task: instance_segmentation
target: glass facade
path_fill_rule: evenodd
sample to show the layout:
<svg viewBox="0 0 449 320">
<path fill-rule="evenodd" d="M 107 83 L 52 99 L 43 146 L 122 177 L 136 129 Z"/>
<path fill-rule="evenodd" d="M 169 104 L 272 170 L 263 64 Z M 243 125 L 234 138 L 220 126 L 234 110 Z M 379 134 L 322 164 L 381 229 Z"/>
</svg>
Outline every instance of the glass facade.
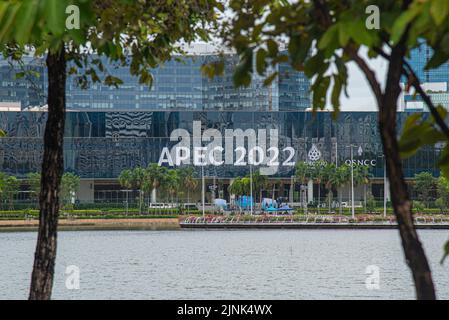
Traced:
<svg viewBox="0 0 449 320">
<path fill-rule="evenodd" d="M 449 89 L 449 61 L 443 64 L 437 68 L 428 70 L 424 68 L 433 55 L 433 50 L 429 47 L 423 44 L 421 46 L 411 51 L 409 61 L 411 66 L 420 80 L 424 89 L 428 94 L 435 105 L 441 105 L 447 109 L 449 109 L 448 89 Z M 428 110 L 425 104 L 419 95 L 415 95 L 414 92 L 404 92 L 404 102 L 406 111 L 411 111 L 420 112 Z M 405 83 L 408 80 L 403 77 L 402 81 Z"/>
<path fill-rule="evenodd" d="M 250 87 L 234 89 L 233 80 L 233 71 L 238 61 L 237 55 L 228 55 L 224 56 L 225 66 L 224 75 L 210 79 L 202 75 L 200 69 L 203 64 L 219 59 L 216 55 L 197 55 L 174 59 L 151 71 L 154 81 L 152 87 L 139 84 L 138 79 L 130 75 L 129 68 L 112 64 L 103 58 L 103 63 L 110 74 L 121 79 L 124 83 L 117 88 L 104 85 L 98 83 L 92 84 L 86 89 L 80 89 L 74 76 L 69 76 L 67 82 L 67 109 L 72 110 L 153 110 L 221 110 L 272 111 L 303 110 L 310 107 L 309 81 L 302 72 L 297 72 L 285 63 L 278 66 L 279 76 L 270 86 L 263 86 L 263 78 L 254 74 Z M 26 79 L 16 80 L 14 76 L 19 68 L 10 66 L 7 61 L 0 61 L 0 102 L 5 101 L 9 102 L 20 101 L 22 109 L 32 106 L 45 105 L 46 101 L 47 83 L 46 69 L 42 67 L 44 61 L 37 61 L 31 64 L 31 59 L 25 59 L 26 67 L 32 69 L 42 75 L 35 81 L 38 86 L 31 88 Z"/>
<path fill-rule="evenodd" d="M 64 165 L 66 171 L 73 172 L 85 179 L 115 179 L 123 169 L 146 165 L 159 161 L 163 147 L 172 147 L 178 142 L 170 141 L 170 135 L 174 129 L 185 129 L 192 135 L 194 121 L 200 121 L 202 133 L 207 129 L 217 129 L 224 137 L 226 129 L 278 129 L 278 150 L 291 146 L 295 151 L 293 161 L 308 160 L 309 152 L 314 146 L 318 149 L 322 160 L 340 163 L 350 160 L 349 144 L 356 144 L 359 149 L 355 153 L 355 160 L 369 162 L 374 177 L 383 178 L 382 148 L 376 122 L 377 114 L 373 112 L 342 112 L 335 122 L 327 112 L 317 113 L 315 117 L 311 112 L 235 112 L 203 111 L 181 112 L 174 111 L 140 112 L 91 112 L 68 112 L 66 121 Z M 40 171 L 43 145 L 42 139 L 47 115 L 43 112 L 0 112 L 0 127 L 8 131 L 8 137 L 0 139 L 0 171 L 23 178 L 29 172 Z M 438 146 L 422 148 L 417 155 L 404 161 L 404 170 L 407 178 L 411 178 L 416 173 L 426 171 L 438 176 L 438 170 L 436 165 L 440 150 Z M 233 178 L 247 174 L 250 167 L 246 166 L 225 165 L 219 166 L 208 165 L 205 170 L 205 175 L 226 178 Z M 290 177 L 293 173 L 293 167 L 281 165 L 273 177 Z M 399 127 L 404 121 L 408 113 L 399 113 L 398 120 Z M 289 155 L 280 151 L 280 161 L 284 161 Z"/>
<path fill-rule="evenodd" d="M 17 63 L 4 60 L 0 58 L 0 102 L 11 103 L 19 103 L 22 108 L 30 106 L 41 106 L 45 100 L 44 87 L 44 73 L 45 67 L 43 61 L 26 57 L 23 60 L 24 64 L 20 65 Z M 21 72 L 26 76 L 20 77 Z"/>
<path fill-rule="evenodd" d="M 411 66 L 422 83 L 440 82 L 444 82 L 449 83 L 449 62 L 443 64 L 436 69 L 424 70 L 427 63 L 431 58 L 433 54 L 433 50 L 429 47 L 422 44 L 421 46 L 411 51 L 410 55 L 409 62 Z"/>
</svg>

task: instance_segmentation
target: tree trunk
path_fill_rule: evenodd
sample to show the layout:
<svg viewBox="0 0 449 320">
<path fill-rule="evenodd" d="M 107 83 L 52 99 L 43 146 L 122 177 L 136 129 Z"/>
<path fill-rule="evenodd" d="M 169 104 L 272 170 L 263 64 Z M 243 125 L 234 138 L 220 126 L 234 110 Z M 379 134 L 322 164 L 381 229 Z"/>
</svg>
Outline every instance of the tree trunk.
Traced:
<svg viewBox="0 0 449 320">
<path fill-rule="evenodd" d="M 379 128 L 385 154 L 387 174 L 389 179 L 391 199 L 398 226 L 406 261 L 412 272 L 417 298 L 428 300 L 436 298 L 430 268 L 425 254 L 417 233 L 414 227 L 412 211 L 412 203 L 410 199 L 404 177 L 397 139 L 396 124 L 397 100 L 401 91 L 399 85 L 402 68 L 402 60 L 405 54 L 405 37 L 397 46 L 392 49 L 391 58 L 387 78 L 386 88 L 379 105 Z"/>
<path fill-rule="evenodd" d="M 320 190 L 320 183 L 318 183 L 318 194 L 317 209 L 317 213 L 320 214 L 320 195 L 321 197 Z"/>
<path fill-rule="evenodd" d="M 379 127 L 381 134 L 389 179 L 391 199 L 393 207 L 398 223 L 399 230 L 405 255 L 406 261 L 412 272 L 415 284 L 417 299 L 436 299 L 430 268 L 428 262 L 414 226 L 412 212 L 412 203 L 409 197 L 405 180 L 403 175 L 402 164 L 399 154 L 395 128 L 396 118 L 395 120 L 396 105 L 392 109 L 379 114 Z"/>
<path fill-rule="evenodd" d="M 63 163 L 63 141 L 65 118 L 65 95 L 66 69 L 65 50 L 63 46 L 55 53 L 48 53 L 46 61 L 48 72 L 48 116 L 44 136 L 44 149 L 42 167 L 41 189 L 39 199 L 40 208 L 38 237 L 35 254 L 29 297 L 30 300 L 47 300 L 51 298 L 52 289 L 56 256 L 57 240 L 57 231 L 59 208 L 59 195 L 61 179 L 64 170 Z"/>
<path fill-rule="evenodd" d="M 339 214 L 342 215 L 342 192 L 341 188 L 344 186 L 340 186 L 340 190 L 336 191 L 338 192 L 339 200 Z"/>
</svg>

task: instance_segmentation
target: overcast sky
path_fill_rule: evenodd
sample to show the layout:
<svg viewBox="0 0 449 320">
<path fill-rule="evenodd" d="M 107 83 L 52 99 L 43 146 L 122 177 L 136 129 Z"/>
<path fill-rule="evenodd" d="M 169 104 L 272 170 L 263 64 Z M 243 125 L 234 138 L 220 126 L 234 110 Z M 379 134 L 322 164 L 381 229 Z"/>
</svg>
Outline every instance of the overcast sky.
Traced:
<svg viewBox="0 0 449 320">
<path fill-rule="evenodd" d="M 348 90 L 349 98 L 346 98 L 343 94 L 341 100 L 341 109 L 350 111 L 373 110 L 377 110 L 377 107 L 371 91 L 364 75 L 359 70 L 355 63 L 351 62 L 348 66 L 349 79 L 348 82 Z M 382 58 L 369 61 L 371 67 L 376 73 L 383 86 L 386 72 L 387 64 Z"/>
</svg>

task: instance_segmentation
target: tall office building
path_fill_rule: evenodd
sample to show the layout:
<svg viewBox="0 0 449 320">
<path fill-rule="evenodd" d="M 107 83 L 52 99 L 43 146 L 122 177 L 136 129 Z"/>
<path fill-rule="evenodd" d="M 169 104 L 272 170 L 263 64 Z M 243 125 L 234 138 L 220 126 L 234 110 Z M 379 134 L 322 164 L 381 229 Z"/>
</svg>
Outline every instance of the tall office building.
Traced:
<svg viewBox="0 0 449 320">
<path fill-rule="evenodd" d="M 18 64 L 20 63 L 0 59 L 0 103 L 2 106 L 17 105 L 22 109 L 30 106 L 38 106 L 43 104 L 45 100 L 45 94 L 44 77 L 46 69 L 44 63 L 41 59 L 35 59 L 28 57 L 24 57 L 23 64 Z"/>
<path fill-rule="evenodd" d="M 409 62 L 419 79 L 424 89 L 430 97 L 435 105 L 441 105 L 449 110 L 449 62 L 443 64 L 437 68 L 426 70 L 425 68 L 433 54 L 433 50 L 429 47 L 423 44 L 411 52 Z M 426 111 L 428 110 L 421 97 L 412 93 L 404 93 L 404 105 L 406 111 Z M 407 79 L 403 79 L 404 83 Z"/>
<path fill-rule="evenodd" d="M 81 89 L 78 85 L 75 76 L 69 76 L 67 82 L 67 110 L 109 110 L 235 110 L 272 111 L 303 110 L 310 107 L 309 81 L 302 72 L 295 71 L 287 64 L 282 64 L 277 67 L 280 76 L 269 86 L 263 86 L 263 78 L 254 74 L 251 86 L 244 88 L 235 88 L 233 84 L 233 71 L 238 61 L 235 55 L 229 54 L 224 56 L 225 66 L 224 75 L 210 79 L 201 74 L 200 68 L 203 64 L 219 59 L 217 55 L 205 54 L 200 54 L 174 59 L 151 71 L 154 81 L 151 88 L 146 85 L 139 84 L 138 79 L 129 73 L 129 68 L 113 64 L 103 59 L 103 63 L 110 74 L 121 79 L 124 83 L 117 88 L 97 83 L 91 83 L 87 89 Z M 6 61 L 2 61 L 0 65 L 0 102 L 20 102 L 22 109 L 46 104 L 47 80 L 46 69 L 42 67 L 43 61 L 32 61 L 28 57 L 25 63 L 27 69 L 36 71 L 41 76 L 34 79 L 35 86 L 30 85 L 29 79 L 16 79 L 14 75 L 20 71 L 16 63 L 13 67 Z"/>
</svg>

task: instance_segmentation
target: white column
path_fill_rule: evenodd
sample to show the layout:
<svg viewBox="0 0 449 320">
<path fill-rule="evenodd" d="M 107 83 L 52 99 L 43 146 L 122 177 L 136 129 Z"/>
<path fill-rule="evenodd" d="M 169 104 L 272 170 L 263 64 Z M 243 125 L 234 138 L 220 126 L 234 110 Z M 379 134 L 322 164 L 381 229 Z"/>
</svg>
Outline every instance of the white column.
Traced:
<svg viewBox="0 0 449 320">
<path fill-rule="evenodd" d="M 156 194 L 157 190 L 154 188 L 153 187 L 151 194 L 151 203 L 155 203 L 156 201 Z"/>
<path fill-rule="evenodd" d="M 312 202 L 313 200 L 313 180 L 309 180 L 307 186 L 308 190 L 307 197 L 307 202 Z"/>
</svg>

